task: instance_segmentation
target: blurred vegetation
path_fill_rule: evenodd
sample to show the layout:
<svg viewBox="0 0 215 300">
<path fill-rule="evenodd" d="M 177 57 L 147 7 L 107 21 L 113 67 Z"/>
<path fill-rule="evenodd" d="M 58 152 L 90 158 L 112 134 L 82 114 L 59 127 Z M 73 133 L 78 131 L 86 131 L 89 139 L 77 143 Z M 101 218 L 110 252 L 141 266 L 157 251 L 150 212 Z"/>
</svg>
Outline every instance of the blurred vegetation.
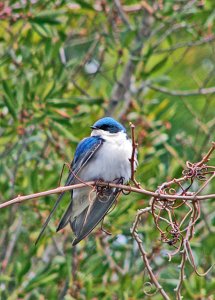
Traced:
<svg viewBox="0 0 215 300">
<path fill-rule="evenodd" d="M 28 194 L 57 187 L 63 163 L 71 161 L 78 142 L 90 133 L 90 126 L 99 118 L 107 114 L 116 118 L 128 128 L 131 120 L 136 126 L 136 134 L 139 145 L 139 166 L 136 177 L 146 189 L 153 190 L 163 182 L 180 176 L 186 161 L 197 162 L 209 148 L 214 135 L 215 123 L 214 113 L 215 105 L 214 93 L 207 92 L 208 87 L 215 87 L 215 56 L 214 1 L 130 1 L 121 1 L 47 0 L 6 0 L 0 3 L 0 126 L 0 202 L 5 201 L 19 194 Z M 137 210 L 147 205 L 149 199 L 135 193 L 120 197 L 117 207 L 105 218 L 104 227 L 113 234 L 107 237 L 98 229 L 75 248 L 71 248 L 72 234 L 69 228 L 55 234 L 56 225 L 69 200 L 69 194 L 64 199 L 39 245 L 35 247 L 34 243 L 44 221 L 53 206 L 56 196 L 51 196 L 2 209 L 0 221 L 1 228 L 0 245 L 1 268 L 0 279 L 0 299 L 161 299 L 160 294 L 154 294 L 135 242 L 131 238 L 130 229 Z M 174 289 L 178 282 L 180 257 L 175 257 L 170 263 L 164 252 L 172 247 L 160 243 L 159 235 L 154 226 L 151 216 L 143 220 L 141 231 L 147 251 L 153 255 L 152 267 L 166 291 L 174 299 Z M 199 271 L 207 270 L 212 264 L 215 256 L 214 243 L 214 203 L 210 200 L 202 204 L 202 216 L 197 226 L 192 248 Z M 188 263 L 185 270 L 186 276 L 182 291 L 183 299 L 214 299 L 215 290 L 214 269 L 205 277 L 198 277 Z M 131 65 L 129 85 L 123 86 L 122 80 L 129 61 Z M 210 183 L 205 192 L 214 193 L 215 183 Z M 116 98 L 116 88 L 124 90 L 123 97 Z M 180 91 L 187 91 L 189 96 L 184 96 Z M 201 89 L 206 89 L 206 94 L 201 95 Z"/>
</svg>

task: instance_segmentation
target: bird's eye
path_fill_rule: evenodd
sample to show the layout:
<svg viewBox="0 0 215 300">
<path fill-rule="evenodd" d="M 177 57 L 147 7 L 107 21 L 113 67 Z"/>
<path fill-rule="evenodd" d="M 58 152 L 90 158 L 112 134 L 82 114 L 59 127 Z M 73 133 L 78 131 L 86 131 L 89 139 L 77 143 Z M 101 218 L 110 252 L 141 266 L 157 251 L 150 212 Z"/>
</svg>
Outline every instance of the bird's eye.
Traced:
<svg viewBox="0 0 215 300">
<path fill-rule="evenodd" d="M 109 126 L 107 125 L 103 125 L 99 128 L 105 131 L 108 131 L 109 130 Z"/>
</svg>

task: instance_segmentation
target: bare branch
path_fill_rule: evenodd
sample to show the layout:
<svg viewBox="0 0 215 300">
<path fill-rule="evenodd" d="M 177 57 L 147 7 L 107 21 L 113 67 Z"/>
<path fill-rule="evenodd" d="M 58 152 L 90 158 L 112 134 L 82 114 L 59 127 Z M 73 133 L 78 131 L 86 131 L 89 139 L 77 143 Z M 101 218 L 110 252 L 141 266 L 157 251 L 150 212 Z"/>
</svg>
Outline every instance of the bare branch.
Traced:
<svg viewBox="0 0 215 300">
<path fill-rule="evenodd" d="M 127 27 L 131 30 L 132 28 L 127 17 L 125 13 L 122 5 L 120 1 L 118 0 L 114 0 L 114 3 L 121 19 Z"/>
<path fill-rule="evenodd" d="M 177 300 L 182 300 L 181 291 L 182 284 L 185 278 L 184 271 L 186 259 L 186 254 L 185 250 L 183 250 L 181 251 L 182 257 L 181 262 L 179 266 L 180 270 L 180 275 L 178 283 L 176 288 L 175 289 Z"/>
<path fill-rule="evenodd" d="M 207 44 L 214 41 L 215 39 L 215 35 L 210 35 L 212 36 L 207 36 L 199 40 L 195 41 L 186 42 L 177 44 L 172 47 L 155 51 L 155 53 L 159 54 L 169 52 L 175 51 L 175 50 L 187 47 L 188 48 L 193 47 L 200 46 L 204 44 Z"/>
<path fill-rule="evenodd" d="M 145 39 L 149 37 L 151 30 L 150 32 L 150 28 L 152 21 L 152 17 L 148 15 L 144 15 L 142 23 L 140 30 L 137 34 L 136 38 L 134 42 L 133 49 L 130 54 L 130 58 L 126 65 L 125 65 L 121 78 L 118 83 L 117 81 L 113 88 L 111 98 L 109 104 L 109 106 L 106 112 L 106 115 L 113 115 L 116 108 L 120 102 L 125 100 L 124 99 L 128 96 L 126 96 L 129 92 L 130 89 L 131 79 L 134 73 L 136 68 L 136 64 L 135 57 L 139 57 L 144 46 L 144 43 Z"/>
<path fill-rule="evenodd" d="M 137 232 L 138 230 L 138 225 L 141 217 L 144 213 L 149 212 L 151 211 L 151 207 L 147 207 L 147 208 L 139 210 L 137 214 L 133 225 L 131 229 L 131 233 L 138 245 L 143 260 L 146 268 L 148 272 L 151 279 L 151 280 L 165 300 L 170 300 L 169 296 L 167 295 L 162 286 L 161 286 L 153 272 L 148 259 L 147 254 L 143 246 L 142 240 L 140 238 Z"/>
<path fill-rule="evenodd" d="M 68 191 L 75 189 L 77 189 L 87 186 L 85 185 L 94 186 L 106 186 L 116 188 L 118 188 L 124 191 L 133 192 L 146 195 L 151 196 L 164 201 L 186 200 L 197 201 L 202 201 L 210 199 L 215 199 L 215 194 L 210 194 L 201 196 L 197 196 L 194 194 L 190 193 L 191 195 L 182 196 L 180 195 L 165 194 L 161 194 L 158 192 L 152 192 L 148 190 L 146 190 L 142 188 L 138 188 L 120 184 L 109 183 L 107 182 L 90 181 L 88 182 L 82 183 L 68 186 L 60 187 L 53 189 L 41 192 L 31 194 L 23 196 L 19 195 L 15 198 L 0 204 L 0 209 L 17 203 L 21 203 L 31 199 L 40 198 L 49 195 L 62 193 Z"/>
<path fill-rule="evenodd" d="M 135 141 L 135 137 L 134 132 L 135 126 L 131 123 L 130 122 L 131 131 L 132 147 L 132 155 L 130 159 L 131 167 L 131 180 L 137 188 L 140 188 L 140 184 L 136 181 L 135 176 L 136 166 L 137 162 L 136 160 L 137 148 L 138 144 Z"/>
<path fill-rule="evenodd" d="M 190 96 L 203 95 L 214 94 L 215 92 L 215 87 L 203 88 L 198 89 L 194 90 L 173 90 L 162 87 L 148 83 L 144 83 L 142 87 L 143 88 L 147 87 L 153 90 L 166 94 L 173 96 Z"/>
</svg>

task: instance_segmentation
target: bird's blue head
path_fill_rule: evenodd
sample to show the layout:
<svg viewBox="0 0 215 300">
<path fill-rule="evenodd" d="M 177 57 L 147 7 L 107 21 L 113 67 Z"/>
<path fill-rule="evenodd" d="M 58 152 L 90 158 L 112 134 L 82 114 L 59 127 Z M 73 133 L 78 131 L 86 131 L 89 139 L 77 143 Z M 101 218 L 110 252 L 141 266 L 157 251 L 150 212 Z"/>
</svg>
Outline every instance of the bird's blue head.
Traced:
<svg viewBox="0 0 215 300">
<path fill-rule="evenodd" d="M 102 130 L 106 131 L 110 133 L 126 132 L 126 129 L 118 122 L 112 118 L 110 117 L 107 117 L 103 118 L 94 123 L 94 125 L 90 127 L 95 130 Z"/>
</svg>

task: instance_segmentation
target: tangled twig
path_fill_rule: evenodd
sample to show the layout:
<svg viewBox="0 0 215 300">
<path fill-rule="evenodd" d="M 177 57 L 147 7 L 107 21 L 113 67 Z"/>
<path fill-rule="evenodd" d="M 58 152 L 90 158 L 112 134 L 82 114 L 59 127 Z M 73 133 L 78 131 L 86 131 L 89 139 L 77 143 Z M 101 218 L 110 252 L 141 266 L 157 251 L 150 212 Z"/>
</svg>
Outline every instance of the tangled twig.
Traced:
<svg viewBox="0 0 215 300">
<path fill-rule="evenodd" d="M 145 209 L 138 210 L 135 220 L 131 230 L 132 235 L 137 243 L 146 268 L 150 276 L 152 282 L 161 294 L 164 299 L 169 299 L 162 287 L 159 284 L 157 279 L 154 275 L 147 259 L 147 254 L 144 249 L 143 245 L 143 241 L 138 234 L 138 227 L 140 223 L 141 216 L 146 213 L 151 213 L 156 227 L 160 234 L 160 239 L 161 243 L 167 244 L 171 247 L 175 247 L 175 250 L 167 253 L 170 261 L 177 254 L 181 254 L 181 262 L 179 266 L 180 271 L 178 283 L 175 289 L 177 300 L 182 300 L 181 290 L 185 276 L 185 267 L 187 259 L 198 276 L 205 276 L 211 270 L 212 266 L 204 273 L 200 274 L 197 269 L 191 247 L 190 242 L 194 234 L 195 226 L 201 215 L 201 210 L 198 196 L 215 176 L 215 167 L 206 165 L 215 149 L 215 143 L 212 143 L 212 146 L 206 155 L 202 159 L 200 162 L 195 163 L 187 162 L 185 171 L 184 169 L 181 178 L 174 179 L 159 186 L 156 192 L 159 192 L 159 197 L 155 196 L 151 198 L 150 206 Z M 205 183 L 195 192 L 189 192 L 195 180 Z M 192 201 L 185 198 L 189 195 L 194 197 Z M 177 211 L 180 207 L 180 213 L 184 213 L 181 217 L 181 214 L 177 215 Z M 187 182 L 190 184 L 185 188 L 184 186 Z M 178 201 L 180 195 L 180 204 Z"/>
</svg>

